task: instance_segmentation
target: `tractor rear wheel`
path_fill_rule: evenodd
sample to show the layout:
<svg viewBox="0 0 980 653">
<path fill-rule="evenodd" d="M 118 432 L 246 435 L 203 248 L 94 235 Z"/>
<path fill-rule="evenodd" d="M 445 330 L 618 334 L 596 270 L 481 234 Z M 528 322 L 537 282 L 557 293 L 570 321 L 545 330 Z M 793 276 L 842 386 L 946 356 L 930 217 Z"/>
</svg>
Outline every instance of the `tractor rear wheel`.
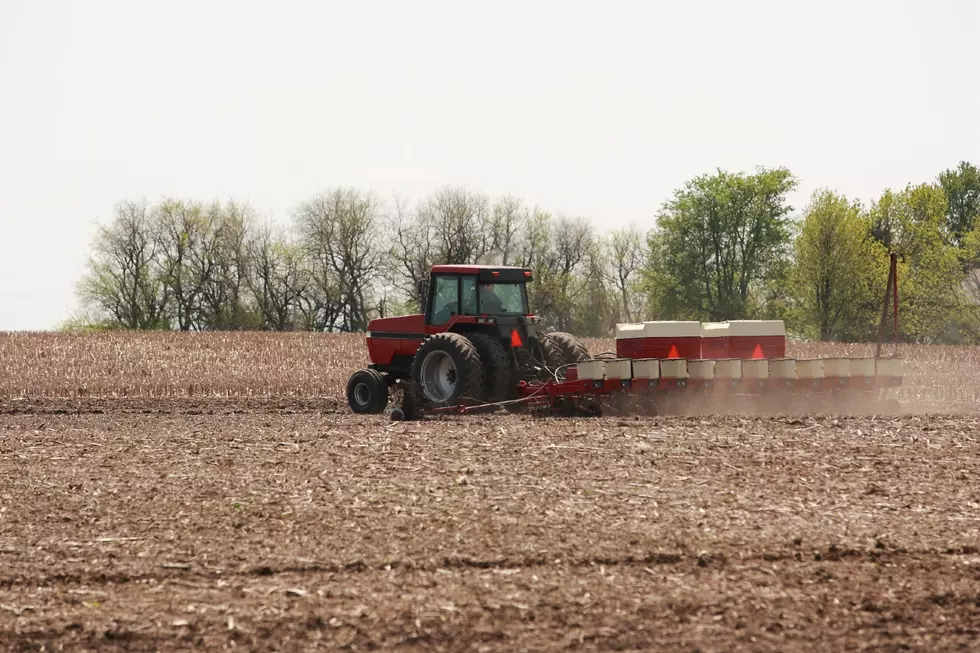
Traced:
<svg viewBox="0 0 980 653">
<path fill-rule="evenodd" d="M 446 332 L 431 337 L 424 341 L 415 354 L 411 369 L 411 378 L 417 388 L 420 400 L 425 403 L 438 406 L 448 406 L 455 405 L 466 399 L 481 401 L 483 396 L 484 368 L 477 350 L 473 343 L 461 334 Z"/>
<path fill-rule="evenodd" d="M 348 403 L 353 412 L 360 414 L 369 414 L 383 412 L 387 406 L 389 397 L 387 378 L 375 369 L 365 369 L 355 372 L 349 379 L 346 392 Z"/>
<path fill-rule="evenodd" d="M 506 401 L 515 397 L 516 389 L 515 370 L 507 351 L 500 341 L 485 333 L 476 332 L 467 334 L 468 339 L 472 342 L 478 352 L 483 365 L 483 382 L 484 400 L 490 402 Z"/>
<path fill-rule="evenodd" d="M 583 343 L 574 336 L 564 332 L 551 332 L 541 335 L 540 341 L 545 357 L 545 363 L 553 372 L 559 368 L 582 361 L 589 360 L 590 356 L 588 350 Z"/>
</svg>

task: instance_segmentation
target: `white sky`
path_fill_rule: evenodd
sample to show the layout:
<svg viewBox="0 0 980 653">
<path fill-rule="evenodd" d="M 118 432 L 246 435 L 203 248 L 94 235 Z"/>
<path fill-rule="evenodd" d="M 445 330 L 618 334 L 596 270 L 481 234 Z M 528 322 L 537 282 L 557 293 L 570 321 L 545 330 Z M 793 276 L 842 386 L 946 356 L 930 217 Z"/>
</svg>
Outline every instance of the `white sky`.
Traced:
<svg viewBox="0 0 980 653">
<path fill-rule="evenodd" d="M 51 329 L 75 308 L 74 294 L 97 218 L 108 221 L 118 200 L 165 197 L 246 200 L 263 214 L 284 219 L 296 203 L 325 188 L 350 185 L 417 198 L 444 184 L 463 184 L 490 194 L 512 193 L 551 210 L 592 217 L 601 227 L 635 222 L 649 226 L 656 208 L 688 178 L 720 167 L 733 171 L 785 165 L 803 180 L 792 201 L 799 209 L 816 187 L 828 186 L 868 202 L 885 188 L 927 181 L 964 158 L 980 164 L 980 5 L 974 1 L 714 0 L 584 5 L 456 2 L 440 5 L 288 2 L 0 0 L 0 330 Z"/>
</svg>

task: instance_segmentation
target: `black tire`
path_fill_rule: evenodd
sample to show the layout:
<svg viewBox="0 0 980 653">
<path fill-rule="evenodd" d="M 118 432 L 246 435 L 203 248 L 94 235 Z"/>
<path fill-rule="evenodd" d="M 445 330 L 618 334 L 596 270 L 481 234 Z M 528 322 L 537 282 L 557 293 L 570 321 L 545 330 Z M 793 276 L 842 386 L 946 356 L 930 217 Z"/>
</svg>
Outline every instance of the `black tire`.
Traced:
<svg viewBox="0 0 980 653">
<path fill-rule="evenodd" d="M 576 407 L 574 401 L 569 397 L 556 397 L 553 402 L 552 409 L 553 414 L 560 417 L 573 417 L 576 412 Z"/>
<path fill-rule="evenodd" d="M 551 332 L 542 335 L 539 339 L 545 358 L 544 363 L 553 371 L 566 365 L 590 359 L 588 349 L 576 338 L 570 334 L 562 332 Z"/>
<path fill-rule="evenodd" d="M 603 413 L 602 405 L 599 401 L 593 398 L 585 399 L 580 405 L 580 412 L 587 417 L 601 417 Z"/>
<path fill-rule="evenodd" d="M 356 371 L 350 378 L 347 385 L 347 399 L 352 412 L 360 414 L 374 414 L 384 412 L 389 400 L 388 383 L 386 377 L 376 370 L 370 369 Z"/>
<path fill-rule="evenodd" d="M 516 397 L 516 388 L 515 371 L 507 350 L 500 341 L 485 333 L 467 333 L 468 339 L 473 343 L 480 357 L 483 367 L 483 401 L 492 402 L 505 401 Z"/>
<path fill-rule="evenodd" d="M 479 354 L 473 343 L 461 334 L 447 332 L 436 335 L 424 341 L 415 354 L 411 369 L 411 378 L 417 390 L 418 401 L 423 404 L 439 406 L 449 406 L 456 405 L 465 400 L 481 401 L 484 393 L 484 368 Z"/>
</svg>

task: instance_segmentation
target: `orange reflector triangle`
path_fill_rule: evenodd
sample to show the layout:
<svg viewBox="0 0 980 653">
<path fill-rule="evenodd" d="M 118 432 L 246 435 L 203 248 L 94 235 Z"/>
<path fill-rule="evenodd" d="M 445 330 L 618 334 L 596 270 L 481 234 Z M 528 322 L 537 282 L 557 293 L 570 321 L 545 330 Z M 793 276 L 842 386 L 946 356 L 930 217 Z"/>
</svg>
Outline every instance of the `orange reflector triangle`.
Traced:
<svg viewBox="0 0 980 653">
<path fill-rule="evenodd" d="M 668 359 L 679 358 L 679 354 L 676 345 L 672 345 L 669 351 L 668 355 Z"/>
<path fill-rule="evenodd" d="M 511 335 L 511 343 L 512 347 L 519 348 L 517 347 L 522 347 L 523 343 L 518 331 L 515 329 L 513 329 Z"/>
<path fill-rule="evenodd" d="M 757 344 L 754 349 L 752 355 L 752 359 L 764 359 L 764 354 L 760 344 Z"/>
</svg>

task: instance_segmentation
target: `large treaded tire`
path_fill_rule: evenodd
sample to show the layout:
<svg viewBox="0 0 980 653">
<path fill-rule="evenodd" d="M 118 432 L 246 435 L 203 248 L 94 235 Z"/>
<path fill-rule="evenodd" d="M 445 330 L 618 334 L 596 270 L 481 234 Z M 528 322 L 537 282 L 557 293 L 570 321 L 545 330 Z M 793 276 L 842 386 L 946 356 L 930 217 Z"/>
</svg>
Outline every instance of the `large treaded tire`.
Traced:
<svg viewBox="0 0 980 653">
<path fill-rule="evenodd" d="M 481 401 L 484 393 L 484 368 L 479 354 L 473 343 L 461 334 L 448 332 L 435 335 L 425 340 L 416 352 L 412 363 L 410 375 L 415 386 L 418 400 L 422 405 L 447 406 L 457 405 L 464 400 L 472 400 Z M 452 363 L 453 373 L 452 390 L 444 397 L 432 397 L 423 378 L 427 359 L 438 352 L 448 356 Z"/>
<path fill-rule="evenodd" d="M 546 365 L 553 371 L 567 365 L 590 359 L 588 349 L 573 335 L 563 332 L 552 332 L 541 335 L 539 339 L 544 353 Z"/>
<path fill-rule="evenodd" d="M 500 341 L 485 333 L 471 333 L 466 335 L 478 351 L 484 369 L 483 382 L 483 399 L 491 403 L 513 399 L 516 394 L 516 388 L 515 371 L 507 350 Z"/>
<path fill-rule="evenodd" d="M 389 398 L 389 389 L 387 377 L 376 370 L 372 369 L 365 369 L 355 372 L 349 379 L 346 393 L 349 406 L 354 413 L 361 414 L 374 414 L 383 412 L 387 406 Z"/>
</svg>

